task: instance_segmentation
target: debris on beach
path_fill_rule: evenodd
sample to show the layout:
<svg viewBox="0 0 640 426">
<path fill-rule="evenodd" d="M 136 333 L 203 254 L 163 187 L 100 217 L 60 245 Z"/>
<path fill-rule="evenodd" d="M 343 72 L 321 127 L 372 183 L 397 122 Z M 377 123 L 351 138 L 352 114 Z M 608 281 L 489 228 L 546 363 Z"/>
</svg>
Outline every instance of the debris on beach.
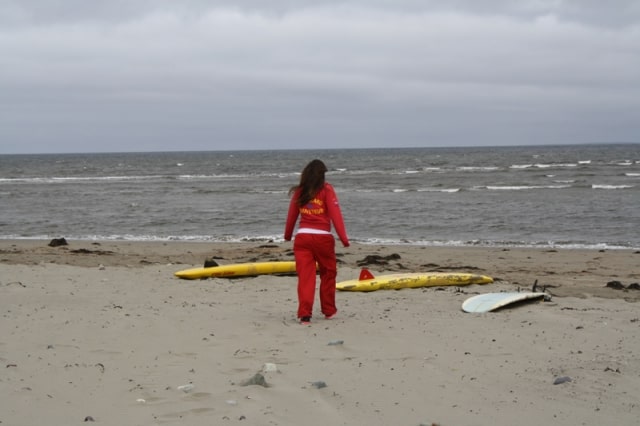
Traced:
<svg viewBox="0 0 640 426">
<path fill-rule="evenodd" d="M 247 380 L 239 384 L 242 386 L 258 385 L 264 387 L 269 387 L 264 376 L 260 373 L 256 373 L 254 376 Z"/>
<path fill-rule="evenodd" d="M 621 282 L 617 280 L 613 280 L 606 283 L 605 287 L 610 288 L 617 290 L 640 290 L 640 284 L 638 283 L 632 283 L 625 287 L 625 285 Z"/>
<path fill-rule="evenodd" d="M 368 255 L 363 259 L 359 261 L 355 261 L 358 266 L 376 265 L 388 265 L 390 260 L 398 260 L 401 258 L 399 254 L 395 253 L 387 256 L 373 255 Z"/>
<path fill-rule="evenodd" d="M 323 381 L 313 381 L 315 382 L 311 382 L 311 384 L 314 388 L 319 389 L 327 387 L 327 384 Z"/>
<path fill-rule="evenodd" d="M 216 256 L 205 259 L 204 264 L 204 268 L 215 267 L 220 266 L 216 261 L 215 259 L 221 259 L 218 257 L 214 257 Z"/>
<path fill-rule="evenodd" d="M 53 247 L 66 246 L 69 244 L 68 243 L 64 237 L 60 238 L 55 238 L 50 241 L 48 245 L 48 246 Z"/>
<path fill-rule="evenodd" d="M 24 288 L 27 288 L 27 286 L 21 282 L 19 281 L 12 281 L 7 283 L 3 285 L 7 287 L 11 285 L 18 285 Z"/>
<path fill-rule="evenodd" d="M 607 282 L 606 287 L 618 290 L 624 289 L 625 287 L 620 281 L 614 280 L 612 281 Z"/>
</svg>

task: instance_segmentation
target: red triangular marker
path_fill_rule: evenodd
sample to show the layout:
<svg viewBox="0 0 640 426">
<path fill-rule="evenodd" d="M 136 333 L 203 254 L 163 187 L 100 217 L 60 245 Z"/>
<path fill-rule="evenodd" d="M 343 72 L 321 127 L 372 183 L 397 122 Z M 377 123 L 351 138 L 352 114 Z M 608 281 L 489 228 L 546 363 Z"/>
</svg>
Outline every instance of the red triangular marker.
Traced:
<svg viewBox="0 0 640 426">
<path fill-rule="evenodd" d="M 364 268 L 360 271 L 359 281 L 366 280 L 374 279 L 374 276 L 368 269 Z"/>
</svg>

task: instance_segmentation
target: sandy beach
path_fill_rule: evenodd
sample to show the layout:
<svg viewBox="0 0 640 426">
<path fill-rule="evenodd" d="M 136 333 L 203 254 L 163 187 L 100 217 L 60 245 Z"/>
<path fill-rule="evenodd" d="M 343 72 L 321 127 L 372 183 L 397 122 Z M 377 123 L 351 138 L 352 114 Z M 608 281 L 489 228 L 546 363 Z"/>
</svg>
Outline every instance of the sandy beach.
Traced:
<svg viewBox="0 0 640 426">
<path fill-rule="evenodd" d="M 49 240 L 0 240 L 0 289 L 2 320 L 0 324 L 0 425 L 67 425 L 91 422 L 108 425 L 440 425 L 636 425 L 640 416 L 640 292 L 632 284 L 640 282 L 640 252 L 632 250 L 577 250 L 469 247 L 465 248 L 355 245 L 347 249 L 339 248 L 339 281 L 356 278 L 363 264 L 375 273 L 441 271 L 481 273 L 495 278 L 494 284 L 337 294 L 339 314 L 332 320 L 323 320 L 317 302 L 311 326 L 296 323 L 296 276 L 263 276 L 232 279 L 180 280 L 172 273 L 202 264 L 209 257 L 221 264 L 293 259 L 290 243 L 91 242 L 70 240 L 66 246 L 48 247 Z M 461 311 L 461 303 L 474 294 L 530 288 L 536 279 L 552 298 L 490 313 L 471 314 Z M 616 280 L 623 289 L 606 286 Z"/>
</svg>

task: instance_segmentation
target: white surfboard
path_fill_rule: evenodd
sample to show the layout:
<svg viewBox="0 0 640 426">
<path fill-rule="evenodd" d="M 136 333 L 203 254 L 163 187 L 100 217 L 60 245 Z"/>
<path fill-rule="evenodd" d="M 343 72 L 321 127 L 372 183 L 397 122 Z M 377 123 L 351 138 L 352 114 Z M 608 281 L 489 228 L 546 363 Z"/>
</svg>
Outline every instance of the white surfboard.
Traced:
<svg viewBox="0 0 640 426">
<path fill-rule="evenodd" d="M 473 313 L 480 313 L 493 311 L 511 304 L 528 300 L 543 299 L 547 293 L 535 292 L 504 292 L 502 293 L 487 293 L 474 296 L 467 299 L 463 302 L 462 307 L 463 311 Z"/>
</svg>

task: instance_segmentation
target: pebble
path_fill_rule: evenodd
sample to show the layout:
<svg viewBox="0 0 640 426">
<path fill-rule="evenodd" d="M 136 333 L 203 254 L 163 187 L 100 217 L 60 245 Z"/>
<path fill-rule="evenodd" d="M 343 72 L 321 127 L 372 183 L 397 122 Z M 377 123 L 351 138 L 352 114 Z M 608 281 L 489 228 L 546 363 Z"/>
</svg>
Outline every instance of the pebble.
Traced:
<svg viewBox="0 0 640 426">
<path fill-rule="evenodd" d="M 188 384 L 186 385 L 182 385 L 177 387 L 177 389 L 186 393 L 187 393 L 193 390 L 194 389 L 194 385 L 192 384 Z"/>
<path fill-rule="evenodd" d="M 342 340 L 333 340 L 329 342 L 328 345 L 341 345 L 345 342 Z"/>
<path fill-rule="evenodd" d="M 278 370 L 278 368 L 276 364 L 272 363 L 265 363 L 262 368 L 262 371 L 266 373 L 267 372 L 277 372 Z"/>
<path fill-rule="evenodd" d="M 254 376 L 247 380 L 242 383 L 241 382 L 241 386 L 257 385 L 265 387 L 269 387 L 263 375 L 257 372 Z"/>
<path fill-rule="evenodd" d="M 323 381 L 314 381 L 316 382 L 311 382 L 311 385 L 316 388 L 319 389 L 327 387 L 327 384 Z"/>
<path fill-rule="evenodd" d="M 555 385 L 562 384 L 567 382 L 571 382 L 573 380 L 569 377 L 567 376 L 563 376 L 555 379 L 553 383 Z"/>
</svg>

